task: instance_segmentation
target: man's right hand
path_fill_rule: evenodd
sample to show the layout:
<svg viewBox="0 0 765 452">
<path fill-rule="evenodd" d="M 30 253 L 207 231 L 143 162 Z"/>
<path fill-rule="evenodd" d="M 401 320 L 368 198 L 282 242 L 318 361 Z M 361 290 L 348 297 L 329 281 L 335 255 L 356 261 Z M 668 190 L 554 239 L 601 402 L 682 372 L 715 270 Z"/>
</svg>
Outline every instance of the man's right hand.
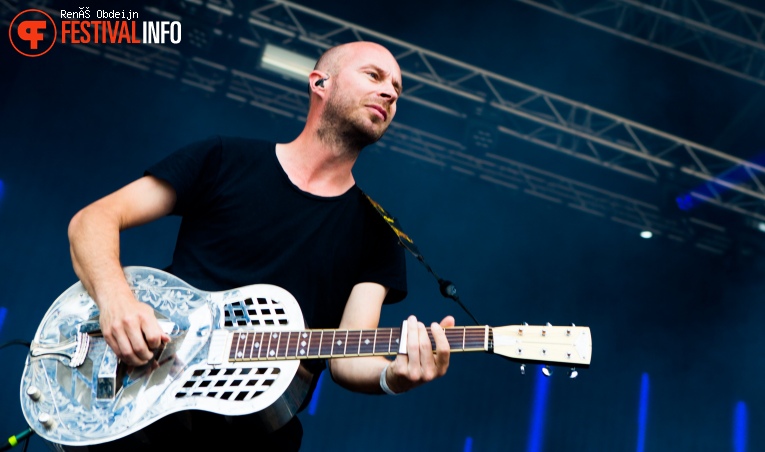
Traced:
<svg viewBox="0 0 765 452">
<path fill-rule="evenodd" d="M 148 305 L 137 300 L 131 294 L 111 300 L 107 303 L 101 302 L 100 311 L 100 325 L 103 336 L 118 358 L 127 364 L 133 366 L 143 365 L 153 358 L 155 350 L 163 343 L 167 343 L 171 340 L 162 330 L 157 321 L 152 308 Z"/>
<path fill-rule="evenodd" d="M 70 222 L 69 229 L 70 248 L 74 270 L 87 290 L 99 306 L 101 331 L 107 343 L 121 360 L 130 365 L 135 366 L 147 363 L 153 356 L 153 351 L 170 338 L 162 332 L 150 306 L 137 301 L 133 295 L 124 277 L 119 258 L 119 236 L 121 231 L 161 218 L 171 212 L 176 200 L 175 191 L 169 183 L 150 176 L 146 176 L 80 210 Z"/>
</svg>

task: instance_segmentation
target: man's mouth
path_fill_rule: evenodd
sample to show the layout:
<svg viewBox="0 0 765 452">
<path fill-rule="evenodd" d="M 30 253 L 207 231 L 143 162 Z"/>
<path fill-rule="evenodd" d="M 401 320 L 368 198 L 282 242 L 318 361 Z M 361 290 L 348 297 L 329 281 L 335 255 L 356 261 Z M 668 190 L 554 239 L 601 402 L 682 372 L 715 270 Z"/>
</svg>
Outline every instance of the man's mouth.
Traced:
<svg viewBox="0 0 765 452">
<path fill-rule="evenodd" d="M 387 118 L 387 112 L 382 106 L 376 105 L 367 105 L 367 107 L 371 108 L 377 111 L 382 117 L 382 118 L 384 122 Z"/>
</svg>

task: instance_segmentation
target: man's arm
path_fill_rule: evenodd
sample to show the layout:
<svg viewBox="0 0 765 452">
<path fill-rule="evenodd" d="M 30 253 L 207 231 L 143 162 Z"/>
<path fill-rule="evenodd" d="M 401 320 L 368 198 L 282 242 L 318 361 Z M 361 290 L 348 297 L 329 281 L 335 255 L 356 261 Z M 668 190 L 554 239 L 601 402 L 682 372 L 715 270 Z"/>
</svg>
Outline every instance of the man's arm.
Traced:
<svg viewBox="0 0 765 452">
<path fill-rule="evenodd" d="M 379 394 L 383 392 L 380 386 L 380 375 L 387 364 L 386 378 L 389 388 L 397 393 L 402 393 L 444 375 L 449 365 L 450 348 L 443 329 L 454 325 L 454 319 L 449 315 L 440 324 L 434 323 L 430 327 L 436 343 L 436 353 L 434 354 L 424 325 L 411 315 L 408 319 L 407 355 L 399 354 L 392 362 L 381 356 L 333 359 L 329 365 L 334 380 L 347 389 L 358 392 Z M 345 308 L 339 329 L 370 329 L 377 328 L 383 302 L 388 290 L 380 284 L 372 283 L 361 283 L 354 286 Z"/>
<path fill-rule="evenodd" d="M 151 176 L 146 176 L 95 202 L 81 210 L 72 218 L 68 230 L 71 254 L 74 270 L 100 309 L 100 326 L 106 342 L 122 360 L 131 365 L 145 364 L 153 355 L 151 350 L 158 347 L 161 341 L 168 341 L 158 324 L 150 306 L 136 301 L 125 279 L 120 262 L 119 234 L 122 230 L 150 222 L 170 213 L 175 203 L 176 197 L 174 189 L 166 182 Z"/>
</svg>

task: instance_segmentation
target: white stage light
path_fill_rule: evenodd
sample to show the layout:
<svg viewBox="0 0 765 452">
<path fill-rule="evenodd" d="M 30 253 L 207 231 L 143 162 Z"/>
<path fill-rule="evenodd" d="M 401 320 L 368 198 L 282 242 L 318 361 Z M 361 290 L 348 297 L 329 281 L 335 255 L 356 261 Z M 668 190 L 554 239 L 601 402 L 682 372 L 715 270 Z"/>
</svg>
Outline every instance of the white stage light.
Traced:
<svg viewBox="0 0 765 452">
<path fill-rule="evenodd" d="M 317 61 L 302 55 L 271 44 L 267 44 L 264 50 L 261 61 L 261 67 L 280 74 L 291 79 L 308 83 L 308 76 Z"/>
</svg>

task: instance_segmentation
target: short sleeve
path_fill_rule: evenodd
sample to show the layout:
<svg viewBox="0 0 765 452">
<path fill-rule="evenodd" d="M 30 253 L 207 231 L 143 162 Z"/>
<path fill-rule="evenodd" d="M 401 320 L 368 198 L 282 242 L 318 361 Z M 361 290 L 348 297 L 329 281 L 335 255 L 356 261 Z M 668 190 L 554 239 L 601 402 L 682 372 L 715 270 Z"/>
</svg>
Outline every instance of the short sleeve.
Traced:
<svg viewBox="0 0 765 452">
<path fill-rule="evenodd" d="M 365 239 L 364 248 L 365 246 L 364 263 L 359 282 L 375 282 L 389 288 L 384 304 L 391 304 L 403 300 L 407 294 L 406 264 L 404 248 L 398 243 L 398 239 L 395 234 L 378 213 L 370 205 L 366 211 L 370 232 Z"/>
<path fill-rule="evenodd" d="M 144 174 L 153 176 L 168 182 L 174 189 L 176 193 L 176 203 L 171 213 L 177 215 L 185 215 L 209 201 L 216 183 L 221 161 L 222 144 L 221 138 L 216 136 L 190 144 L 179 149 L 147 169 Z"/>
</svg>

